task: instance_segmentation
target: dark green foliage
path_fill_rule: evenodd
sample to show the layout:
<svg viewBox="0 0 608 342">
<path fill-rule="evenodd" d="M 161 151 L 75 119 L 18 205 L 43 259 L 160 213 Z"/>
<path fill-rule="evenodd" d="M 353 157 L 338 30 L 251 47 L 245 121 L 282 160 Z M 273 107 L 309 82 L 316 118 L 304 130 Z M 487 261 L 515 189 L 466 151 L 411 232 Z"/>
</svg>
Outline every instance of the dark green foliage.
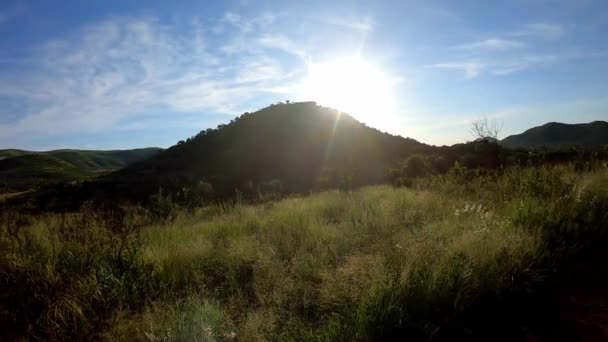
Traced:
<svg viewBox="0 0 608 342">
<path fill-rule="evenodd" d="M 247 113 L 235 119 L 229 125 L 220 125 L 216 130 L 208 129 L 148 160 L 129 167 L 107 177 L 104 181 L 116 187 L 128 186 L 139 188 L 148 193 L 155 192 L 160 186 L 172 192 L 193 181 L 202 179 L 212 185 L 217 196 L 232 196 L 236 189 L 249 197 L 257 197 L 258 188 L 267 186 L 273 180 L 281 181 L 281 192 L 303 192 L 320 187 L 349 187 L 385 181 L 385 170 L 403 160 L 413 153 L 427 151 L 433 148 L 413 140 L 387 134 L 366 126 L 346 114 L 322 107 L 310 102 L 272 105 L 252 114 Z"/>
<path fill-rule="evenodd" d="M 141 148 L 143 149 L 96 151 L 98 150 L 69 150 L 69 149 L 38 152 L 19 150 L 0 150 L 0 159 L 17 156 L 32 155 L 42 155 L 54 157 L 69 163 L 76 167 L 85 171 L 96 172 L 105 172 L 117 170 L 134 163 L 148 158 L 162 151 L 160 148 Z"/>
<path fill-rule="evenodd" d="M 279 199 L 283 193 L 283 185 L 280 180 L 274 179 L 269 181 L 263 182 L 258 185 L 258 195 L 262 200 L 273 199 Z"/>
<path fill-rule="evenodd" d="M 476 174 L 511 166 L 538 166 L 572 162 L 579 172 L 595 169 L 608 161 L 608 149 L 598 147 L 543 150 L 506 149 L 494 139 L 478 139 L 468 143 L 437 147 L 425 145 L 413 140 L 387 134 L 366 126 L 346 114 L 308 102 L 298 103 L 275 104 L 254 113 L 246 113 L 224 125 L 202 131 L 197 135 L 151 157 L 114 173 L 72 186 L 63 185 L 48 187 L 23 199 L 12 199 L 11 203 L 31 201 L 37 210 L 73 210 L 88 200 L 148 204 L 158 200 L 153 197 L 161 187 L 174 204 L 191 208 L 213 201 L 221 202 L 233 199 L 237 193 L 247 201 L 266 200 L 293 193 L 306 193 L 312 190 L 337 189 L 353 189 L 364 185 L 391 182 L 395 185 L 413 187 L 416 178 L 447 173 L 456 163 L 474 178 Z M 76 153 L 80 158 L 92 151 L 52 151 L 60 156 Z M 207 190 L 197 187 L 200 182 L 209 185 Z M 12 155 L 21 152 L 12 150 L 5 153 Z"/>
<path fill-rule="evenodd" d="M 28 190 L 55 183 L 62 183 L 77 182 L 108 172 L 117 170 L 126 166 L 153 156 L 162 150 L 156 148 L 108 151 L 59 150 L 44 152 L 36 152 L 17 150 L 0 150 L 0 193 L 5 192 Z"/>
<path fill-rule="evenodd" d="M 51 155 L 71 163 L 79 168 L 96 172 L 106 172 L 118 170 L 132 164 L 149 158 L 161 152 L 161 148 L 145 148 L 141 149 L 121 150 L 99 151 L 75 150 L 60 150 L 45 152 Z"/>
<path fill-rule="evenodd" d="M 214 192 L 213 187 L 210 183 L 203 181 L 198 181 L 186 187 L 183 187 L 180 193 L 178 193 L 179 197 L 179 202 L 186 207 L 191 210 L 201 207 L 208 203 L 212 201 L 214 197 Z"/>
<path fill-rule="evenodd" d="M 422 177 L 428 175 L 429 171 L 429 167 L 426 160 L 420 156 L 412 156 L 406 160 L 404 167 L 404 172 L 406 176 L 415 178 L 418 177 Z"/>
<path fill-rule="evenodd" d="M 45 155 L 31 154 L 0 159 L 0 192 L 22 191 L 34 188 L 49 183 L 61 183 L 79 181 L 90 177 L 94 174 L 90 172 L 82 170 L 67 162 L 51 156 Z"/>
<path fill-rule="evenodd" d="M 171 194 L 164 194 L 162 187 L 157 194 L 151 196 L 149 201 L 147 207 L 149 211 L 151 219 L 155 222 L 170 222 L 174 220 L 176 216 L 177 204 L 173 200 Z"/>
<path fill-rule="evenodd" d="M 524 147 L 528 148 L 539 147 L 558 147 L 565 148 L 575 146 L 595 146 L 608 144 L 608 122 L 602 121 L 597 121 L 586 124 L 566 124 L 553 122 L 537 127 L 532 128 L 521 134 L 509 136 L 501 141 L 501 144 L 509 148 Z"/>
</svg>

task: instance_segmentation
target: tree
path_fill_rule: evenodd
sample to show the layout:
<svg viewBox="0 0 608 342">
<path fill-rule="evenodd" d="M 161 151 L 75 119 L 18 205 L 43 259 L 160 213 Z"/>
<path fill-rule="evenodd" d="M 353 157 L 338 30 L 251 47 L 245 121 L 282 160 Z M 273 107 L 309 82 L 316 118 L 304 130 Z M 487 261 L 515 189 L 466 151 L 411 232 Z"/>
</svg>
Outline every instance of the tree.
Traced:
<svg viewBox="0 0 608 342">
<path fill-rule="evenodd" d="M 498 141 L 498 138 L 502 129 L 503 123 L 499 124 L 495 119 L 489 120 L 488 117 L 484 115 L 483 117 L 479 119 L 472 122 L 471 133 L 477 140 L 492 142 Z"/>
<path fill-rule="evenodd" d="M 426 162 L 424 158 L 418 155 L 413 155 L 407 159 L 404 170 L 406 176 L 415 178 L 420 177 L 426 176 L 428 173 L 428 167 Z"/>
<path fill-rule="evenodd" d="M 490 120 L 485 114 L 482 118 L 472 122 L 471 132 L 474 137 L 476 137 L 475 142 L 479 144 L 475 144 L 476 154 L 481 157 L 480 165 L 490 168 L 496 168 L 502 166 L 501 153 L 501 149 L 498 143 L 498 138 L 502 129 L 502 123 L 500 124 L 494 119 Z"/>
</svg>

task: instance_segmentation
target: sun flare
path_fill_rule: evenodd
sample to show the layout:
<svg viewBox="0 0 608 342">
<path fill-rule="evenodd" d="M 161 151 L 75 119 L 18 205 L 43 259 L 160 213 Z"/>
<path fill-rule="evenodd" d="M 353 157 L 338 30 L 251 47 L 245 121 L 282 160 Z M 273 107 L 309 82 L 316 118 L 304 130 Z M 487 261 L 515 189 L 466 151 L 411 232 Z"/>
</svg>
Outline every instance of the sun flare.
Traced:
<svg viewBox="0 0 608 342">
<path fill-rule="evenodd" d="M 394 101 L 392 91 L 394 81 L 389 78 L 376 66 L 356 57 L 345 57 L 322 63 L 316 64 L 312 63 L 308 65 L 308 74 L 303 84 L 303 97 L 309 100 L 313 100 L 322 105 L 334 108 L 347 113 L 366 124 L 384 131 L 394 129 L 395 119 Z"/>
</svg>

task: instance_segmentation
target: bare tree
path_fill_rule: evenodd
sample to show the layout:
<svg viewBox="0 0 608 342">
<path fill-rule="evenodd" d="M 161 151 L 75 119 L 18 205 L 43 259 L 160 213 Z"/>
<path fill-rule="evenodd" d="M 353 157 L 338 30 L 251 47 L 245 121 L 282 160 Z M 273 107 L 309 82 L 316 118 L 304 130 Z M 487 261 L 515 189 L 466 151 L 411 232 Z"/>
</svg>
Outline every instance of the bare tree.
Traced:
<svg viewBox="0 0 608 342">
<path fill-rule="evenodd" d="M 494 119 L 490 120 L 486 115 L 479 119 L 472 122 L 471 133 L 477 140 L 490 141 L 497 141 L 501 131 L 502 131 L 503 125 L 501 122 L 500 124 Z"/>
</svg>

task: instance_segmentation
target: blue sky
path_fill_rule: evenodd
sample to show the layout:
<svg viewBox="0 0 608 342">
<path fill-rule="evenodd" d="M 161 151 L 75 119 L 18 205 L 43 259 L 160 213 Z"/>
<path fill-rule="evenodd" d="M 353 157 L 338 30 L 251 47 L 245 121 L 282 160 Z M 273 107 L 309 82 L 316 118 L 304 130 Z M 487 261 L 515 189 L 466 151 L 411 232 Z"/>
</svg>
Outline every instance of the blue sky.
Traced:
<svg viewBox="0 0 608 342">
<path fill-rule="evenodd" d="M 381 129 L 432 144 L 450 144 L 470 140 L 469 123 L 484 115 L 503 123 L 503 137 L 549 121 L 582 122 L 608 119 L 608 2 L 604 0 L 532 0 L 490 1 L 482 0 L 406 1 L 174 1 L 5 1 L 0 2 L 0 148 L 48 149 L 61 148 L 113 149 L 152 146 L 167 147 L 202 130 L 226 122 L 244 111 L 254 111 L 274 102 L 289 100 L 311 100 L 299 90 L 312 65 L 356 55 L 389 77 L 396 119 Z"/>
</svg>

